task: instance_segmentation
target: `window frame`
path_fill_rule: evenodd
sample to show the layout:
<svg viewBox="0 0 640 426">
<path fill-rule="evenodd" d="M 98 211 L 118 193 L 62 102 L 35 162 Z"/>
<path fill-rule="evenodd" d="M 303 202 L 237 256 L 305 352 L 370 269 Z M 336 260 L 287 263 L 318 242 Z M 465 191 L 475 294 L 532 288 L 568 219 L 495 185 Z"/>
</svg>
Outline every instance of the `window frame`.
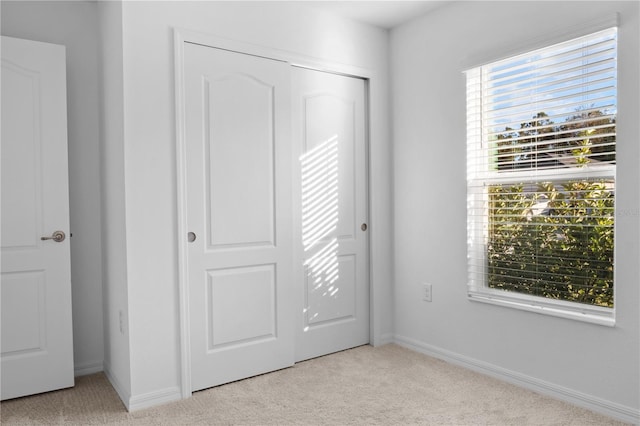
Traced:
<svg viewBox="0 0 640 426">
<path fill-rule="evenodd" d="M 479 302 L 607 326 L 615 326 L 616 265 L 614 247 L 614 306 L 611 308 L 573 302 L 490 288 L 486 278 L 489 217 L 486 201 L 489 186 L 499 184 L 535 184 L 541 182 L 558 182 L 579 179 L 612 179 L 615 186 L 616 176 L 616 164 L 611 165 L 581 168 L 575 167 L 552 169 L 535 169 L 507 171 L 489 170 L 489 152 L 492 148 L 488 145 L 483 147 L 484 142 L 489 144 L 488 130 L 482 124 L 482 115 L 484 110 L 482 90 L 474 91 L 469 87 L 480 78 L 481 86 L 485 83 L 483 70 L 486 66 L 504 59 L 498 59 L 469 69 L 465 72 L 467 79 L 467 236 L 468 300 Z M 508 56 L 507 58 L 534 52 L 540 48 L 551 47 L 564 41 L 590 35 L 603 30 L 617 27 L 617 23 L 586 31 L 577 36 L 574 35 Z M 616 221 L 614 221 L 614 246 L 616 239 Z M 614 218 L 616 213 L 614 200 Z"/>
</svg>

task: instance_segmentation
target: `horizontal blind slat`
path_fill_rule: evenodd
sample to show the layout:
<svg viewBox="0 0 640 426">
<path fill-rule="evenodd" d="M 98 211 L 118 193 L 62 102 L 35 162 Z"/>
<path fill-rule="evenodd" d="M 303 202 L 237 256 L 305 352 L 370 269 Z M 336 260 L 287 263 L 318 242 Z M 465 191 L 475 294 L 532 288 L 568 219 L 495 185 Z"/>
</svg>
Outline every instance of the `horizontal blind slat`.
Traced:
<svg viewBox="0 0 640 426">
<path fill-rule="evenodd" d="M 597 61 L 585 63 L 588 58 L 582 58 L 573 62 L 572 67 L 565 67 L 557 66 L 542 68 L 536 68 L 527 74 L 514 74 L 506 78 L 498 80 L 494 79 L 489 75 L 485 75 L 485 80 L 482 95 L 492 97 L 514 92 L 518 89 L 528 86 L 529 89 L 539 89 L 548 85 L 552 85 L 557 84 L 558 80 L 575 80 L 581 78 L 585 79 L 588 75 L 601 74 L 607 74 L 615 70 L 616 60 L 611 56 L 607 56 L 599 55 Z"/>
<path fill-rule="evenodd" d="M 589 97 L 589 93 L 585 94 L 585 99 L 568 102 L 567 99 L 553 100 L 548 102 L 528 105 L 524 105 L 511 108 L 507 111 L 498 111 L 502 114 L 488 114 L 485 110 L 483 113 L 483 122 L 492 125 L 502 124 L 500 120 L 511 118 L 519 119 L 521 123 L 524 123 L 535 120 L 538 113 L 543 112 L 549 116 L 550 114 L 546 111 L 551 111 L 555 115 L 559 115 L 558 112 L 568 112 L 572 110 L 576 113 L 579 113 L 582 107 L 592 107 L 597 104 L 598 109 L 603 110 L 607 107 L 612 105 L 616 96 L 607 92 L 601 96 Z M 592 93 L 591 94 L 598 95 L 603 93 Z"/>
<path fill-rule="evenodd" d="M 615 119 L 615 97 L 611 97 L 611 102 L 598 108 L 590 106 L 589 108 L 583 108 L 579 110 L 579 115 L 585 117 L 591 117 L 590 119 L 586 119 L 582 122 L 587 122 L 595 117 L 590 115 L 592 114 L 602 113 L 594 118 L 611 118 Z M 557 126 L 566 122 L 573 123 L 575 120 L 571 120 L 577 113 L 575 109 L 572 109 L 567 112 L 561 112 L 557 114 L 548 114 L 545 119 L 552 121 L 553 125 Z M 522 124 L 522 120 L 508 122 L 503 122 L 499 123 L 502 127 L 499 131 L 492 127 L 490 122 L 487 120 L 482 122 L 489 134 L 499 134 L 505 132 L 504 128 L 515 126 Z M 529 118 L 529 121 L 533 121 L 533 118 Z M 477 124 L 479 122 L 473 121 Z"/>
</svg>

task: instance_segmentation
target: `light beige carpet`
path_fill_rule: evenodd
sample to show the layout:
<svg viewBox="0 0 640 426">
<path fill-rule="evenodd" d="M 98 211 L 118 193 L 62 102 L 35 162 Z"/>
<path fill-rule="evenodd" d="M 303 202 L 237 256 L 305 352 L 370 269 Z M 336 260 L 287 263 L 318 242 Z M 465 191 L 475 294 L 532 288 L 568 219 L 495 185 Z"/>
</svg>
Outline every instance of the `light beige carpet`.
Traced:
<svg viewBox="0 0 640 426">
<path fill-rule="evenodd" d="M 110 424 L 166 425 L 382 425 L 624 425 L 600 415 L 464 369 L 395 345 L 376 348 L 365 346 L 304 362 L 287 369 L 195 393 L 192 398 L 154 408 L 128 413 L 102 373 L 78 378 L 75 388 L 2 402 L 0 406 L 0 417 L 2 425 L 57 425 L 64 424 L 87 425 Z"/>
</svg>

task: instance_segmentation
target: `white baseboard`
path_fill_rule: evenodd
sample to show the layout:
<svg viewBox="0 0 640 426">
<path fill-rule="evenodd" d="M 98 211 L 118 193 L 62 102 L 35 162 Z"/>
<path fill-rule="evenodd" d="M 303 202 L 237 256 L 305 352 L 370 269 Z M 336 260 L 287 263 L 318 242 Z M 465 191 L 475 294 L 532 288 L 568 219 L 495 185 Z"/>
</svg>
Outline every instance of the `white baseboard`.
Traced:
<svg viewBox="0 0 640 426">
<path fill-rule="evenodd" d="M 76 377 L 83 376 L 100 372 L 104 369 L 102 361 L 93 361 L 95 362 L 90 362 L 79 364 L 74 365 L 74 376 Z"/>
<path fill-rule="evenodd" d="M 115 376 L 112 372 L 109 364 L 106 361 L 104 364 L 104 372 L 107 378 L 118 395 L 126 408 L 126 409 L 130 411 L 129 407 L 130 395 L 128 391 L 126 391 L 124 386 L 117 380 Z"/>
<path fill-rule="evenodd" d="M 145 394 L 132 396 L 129 401 L 129 405 L 128 407 L 129 411 L 134 411 L 182 399 L 182 395 L 179 387 L 172 387 L 152 392 Z"/>
<path fill-rule="evenodd" d="M 516 372 L 488 363 L 458 354 L 441 348 L 435 347 L 407 337 L 395 335 L 393 341 L 399 345 L 445 361 L 498 379 L 533 391 L 537 393 L 555 398 L 619 420 L 636 424 L 640 424 L 640 410 L 602 399 Z"/>
</svg>

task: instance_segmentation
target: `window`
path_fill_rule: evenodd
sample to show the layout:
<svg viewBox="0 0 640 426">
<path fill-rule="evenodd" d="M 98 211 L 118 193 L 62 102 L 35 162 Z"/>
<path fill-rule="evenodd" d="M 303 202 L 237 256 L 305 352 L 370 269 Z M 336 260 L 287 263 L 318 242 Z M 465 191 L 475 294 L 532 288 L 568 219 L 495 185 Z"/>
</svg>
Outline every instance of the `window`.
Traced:
<svg viewBox="0 0 640 426">
<path fill-rule="evenodd" d="M 616 85 L 617 30 L 613 28 L 541 49 L 484 65 L 467 71 L 467 102 L 468 262 L 469 298 L 476 300 L 609 325 L 613 325 L 614 290 L 614 247 L 617 89 Z"/>
</svg>

